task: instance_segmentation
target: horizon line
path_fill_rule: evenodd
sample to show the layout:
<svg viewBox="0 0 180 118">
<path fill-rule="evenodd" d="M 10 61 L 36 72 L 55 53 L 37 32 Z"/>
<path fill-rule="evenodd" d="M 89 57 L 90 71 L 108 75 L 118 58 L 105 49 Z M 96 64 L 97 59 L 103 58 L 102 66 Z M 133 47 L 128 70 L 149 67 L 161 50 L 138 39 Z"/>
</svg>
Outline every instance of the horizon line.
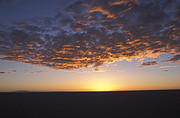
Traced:
<svg viewBox="0 0 180 118">
<path fill-rule="evenodd" d="M 67 92 L 80 93 L 82 92 L 83 94 L 83 92 L 90 93 L 94 92 L 92 93 L 108 92 L 106 93 L 111 92 L 129 92 L 144 91 L 179 91 L 180 89 L 151 89 L 153 90 L 150 89 L 148 90 L 125 90 L 111 91 L 35 91 L 21 90 L 14 91 L 0 92 L 1 93 L 50 93 L 63 92 L 61 93 L 65 92 L 69 93 Z"/>
</svg>

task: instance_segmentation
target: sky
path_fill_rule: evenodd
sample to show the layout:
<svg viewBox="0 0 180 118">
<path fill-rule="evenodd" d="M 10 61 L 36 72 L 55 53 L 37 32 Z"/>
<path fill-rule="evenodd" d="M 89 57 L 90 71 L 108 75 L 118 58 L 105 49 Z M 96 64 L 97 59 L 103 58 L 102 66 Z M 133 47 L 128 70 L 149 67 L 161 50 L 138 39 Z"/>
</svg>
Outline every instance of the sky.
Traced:
<svg viewBox="0 0 180 118">
<path fill-rule="evenodd" d="M 180 1 L 178 0 L 1 0 L 0 3 L 0 92 L 5 92 L 22 90 L 33 91 L 112 91 L 135 90 L 150 90 L 173 89 L 180 89 Z"/>
</svg>

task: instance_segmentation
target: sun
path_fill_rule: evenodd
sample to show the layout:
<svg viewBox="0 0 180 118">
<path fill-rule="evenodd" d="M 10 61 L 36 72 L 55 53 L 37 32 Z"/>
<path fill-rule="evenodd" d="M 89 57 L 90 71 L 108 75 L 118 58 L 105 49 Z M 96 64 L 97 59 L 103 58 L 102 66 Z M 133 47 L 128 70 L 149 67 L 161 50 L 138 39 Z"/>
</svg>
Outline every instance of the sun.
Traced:
<svg viewBox="0 0 180 118">
<path fill-rule="evenodd" d="M 112 88 L 105 84 L 97 84 L 96 86 L 95 84 L 93 91 L 112 91 Z"/>
<path fill-rule="evenodd" d="M 113 84 L 112 83 L 105 80 L 95 80 L 97 81 L 93 81 L 90 86 L 91 86 L 90 89 L 90 91 L 114 91 L 115 90 Z"/>
</svg>

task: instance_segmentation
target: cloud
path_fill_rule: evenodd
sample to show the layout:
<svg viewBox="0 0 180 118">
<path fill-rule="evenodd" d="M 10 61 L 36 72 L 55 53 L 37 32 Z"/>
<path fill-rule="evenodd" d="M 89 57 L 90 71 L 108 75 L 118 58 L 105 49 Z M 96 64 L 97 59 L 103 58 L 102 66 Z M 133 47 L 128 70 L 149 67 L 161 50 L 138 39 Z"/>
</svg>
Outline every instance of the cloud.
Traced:
<svg viewBox="0 0 180 118">
<path fill-rule="evenodd" d="M 7 74 L 11 72 L 9 72 L 0 72 L 0 74 Z"/>
<path fill-rule="evenodd" d="M 119 72 L 124 72 L 126 70 L 116 70 Z"/>
<path fill-rule="evenodd" d="M 103 69 L 97 69 L 97 68 L 92 71 L 94 72 L 105 72 L 107 70 Z"/>
<path fill-rule="evenodd" d="M 27 73 L 49 73 L 49 71 L 34 71 L 32 72 L 24 72 Z"/>
<path fill-rule="evenodd" d="M 106 72 L 108 70 L 104 69 L 100 69 L 96 68 L 93 70 L 82 70 L 77 72 L 83 73 L 96 72 Z"/>
<path fill-rule="evenodd" d="M 180 55 L 178 54 L 176 55 L 175 55 L 170 59 L 165 62 L 175 62 L 180 61 Z"/>
<path fill-rule="evenodd" d="M 163 54 L 172 54 L 175 56 L 165 62 L 174 62 L 179 61 L 180 46 L 180 32 L 179 28 L 180 24 L 178 19 L 180 19 L 178 6 L 180 2 L 176 0 L 168 1 L 170 0 L 158 0 L 160 1 L 152 0 L 114 0 L 110 1 L 106 0 L 83 0 L 71 4 L 67 7 L 65 12 L 57 13 L 54 17 L 37 18 L 26 18 L 25 20 L 17 22 L 18 25 L 14 26 L 10 26 L 0 31 L 0 55 L 5 56 L 0 60 L 9 60 L 18 62 L 29 63 L 36 65 L 43 65 L 58 70 L 74 70 L 92 67 L 95 72 L 97 67 L 104 66 L 104 63 L 126 60 L 138 59 L 143 60 L 146 58 L 151 58 L 155 59 Z M 143 62 L 139 68 L 158 65 L 156 61 L 152 61 L 150 62 Z"/>
<path fill-rule="evenodd" d="M 174 66 L 162 66 L 159 68 L 166 68 L 175 67 L 179 67 L 176 65 Z"/>
<path fill-rule="evenodd" d="M 12 72 L 0 72 L 0 74 L 9 74 L 13 72 L 19 72 L 16 70 L 12 70 Z"/>
<path fill-rule="evenodd" d="M 12 72 L 19 72 L 16 70 L 12 70 Z"/>
<path fill-rule="evenodd" d="M 162 72 L 168 72 L 168 70 L 162 70 Z"/>
<path fill-rule="evenodd" d="M 147 62 L 142 62 L 140 67 L 138 68 L 148 67 L 160 65 L 155 61 L 149 61 Z"/>
</svg>

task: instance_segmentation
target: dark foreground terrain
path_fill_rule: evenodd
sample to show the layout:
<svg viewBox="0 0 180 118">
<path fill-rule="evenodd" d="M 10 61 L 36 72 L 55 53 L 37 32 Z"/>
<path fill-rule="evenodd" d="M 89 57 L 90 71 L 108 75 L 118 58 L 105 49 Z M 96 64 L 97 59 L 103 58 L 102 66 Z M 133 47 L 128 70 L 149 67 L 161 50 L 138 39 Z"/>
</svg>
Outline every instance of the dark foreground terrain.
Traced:
<svg viewBox="0 0 180 118">
<path fill-rule="evenodd" d="M 170 90 L 168 91 L 141 91 L 107 92 L 51 92 L 23 93 L 0 93 L 0 118 L 82 118 L 140 118 L 180 118 L 180 90 Z"/>
</svg>

